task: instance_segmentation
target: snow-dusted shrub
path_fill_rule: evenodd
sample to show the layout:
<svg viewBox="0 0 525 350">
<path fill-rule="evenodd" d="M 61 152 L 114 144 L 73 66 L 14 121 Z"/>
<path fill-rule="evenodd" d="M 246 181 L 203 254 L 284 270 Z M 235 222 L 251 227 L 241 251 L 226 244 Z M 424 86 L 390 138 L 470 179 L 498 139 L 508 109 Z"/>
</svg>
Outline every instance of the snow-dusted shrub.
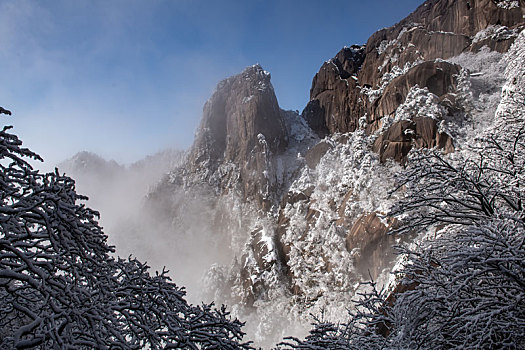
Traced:
<svg viewBox="0 0 525 350">
<path fill-rule="evenodd" d="M 485 128 L 493 121 L 496 110 L 501 100 L 501 89 L 506 80 L 504 74 L 506 65 L 503 54 L 489 49 L 487 46 L 481 48 L 478 52 L 467 52 L 451 58 L 446 61 L 462 66 L 462 70 L 459 76 L 457 77 L 458 83 L 456 95 L 456 103 L 465 111 L 470 122 L 462 126 L 458 124 L 455 128 L 457 134 L 465 134 L 462 138 L 463 142 L 468 142 L 472 138 L 481 130 Z"/>
<path fill-rule="evenodd" d="M 27 149 L 21 147 L 22 142 L 6 126 L 0 132 L 0 300 L 0 348 L 77 349 L 140 349 L 144 348 L 211 349 L 248 349 L 250 345 L 241 342 L 243 335 L 241 322 L 230 319 L 228 312 L 223 308 L 217 310 L 212 305 L 192 306 L 185 301 L 185 292 L 170 281 L 165 271 L 150 276 L 147 266 L 135 259 L 115 259 L 112 255 L 114 248 L 107 245 L 107 237 L 97 223 L 98 213 L 78 203 L 86 197 L 76 194 L 74 180 L 57 172 L 42 174 L 32 168 L 27 159 L 42 160 L 38 155 Z M 0 113 L 11 114 L 1 107 Z"/>
</svg>

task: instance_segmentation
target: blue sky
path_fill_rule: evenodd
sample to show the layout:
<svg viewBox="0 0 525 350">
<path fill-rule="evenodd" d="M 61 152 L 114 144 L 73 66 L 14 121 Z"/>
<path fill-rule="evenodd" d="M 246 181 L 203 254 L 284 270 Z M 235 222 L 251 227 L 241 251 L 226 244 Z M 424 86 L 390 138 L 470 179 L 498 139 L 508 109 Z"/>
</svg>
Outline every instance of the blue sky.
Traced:
<svg viewBox="0 0 525 350">
<path fill-rule="evenodd" d="M 215 1 L 193 0 L 53 0 L 0 0 L 0 73 L 3 81 L 0 87 L 0 106 L 13 110 L 13 116 L 8 121 L 27 146 L 41 154 L 51 165 L 82 150 L 94 151 L 104 157 L 127 163 L 167 147 L 186 148 L 190 146 L 201 116 L 202 106 L 220 80 L 256 63 L 272 73 L 272 80 L 281 108 L 302 110 L 308 100 L 311 80 L 324 61 L 332 57 L 345 45 L 363 44 L 374 31 L 395 24 L 420 5 L 423 0 L 372 0 L 368 1 L 342 0 L 307 1 L 289 0 L 229 0 Z"/>
</svg>

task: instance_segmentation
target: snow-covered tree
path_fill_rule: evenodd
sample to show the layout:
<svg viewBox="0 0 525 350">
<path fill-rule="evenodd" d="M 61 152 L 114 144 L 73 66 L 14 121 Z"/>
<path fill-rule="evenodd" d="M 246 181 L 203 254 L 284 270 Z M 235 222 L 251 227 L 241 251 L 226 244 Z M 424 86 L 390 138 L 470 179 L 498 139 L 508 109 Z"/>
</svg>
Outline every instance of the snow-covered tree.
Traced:
<svg viewBox="0 0 525 350">
<path fill-rule="evenodd" d="M 407 218 L 403 231 L 428 229 L 428 225 L 443 224 L 471 225 L 502 214 L 519 215 L 523 210 L 523 202 L 525 194 L 523 183 L 525 175 L 525 124 L 521 126 L 512 132 L 493 133 L 486 136 L 469 152 L 460 153 L 446 157 L 435 150 L 419 151 L 411 160 L 411 165 L 408 170 L 399 174 L 399 187 L 407 191 L 406 199 L 398 203 L 392 211 L 391 215 L 400 215 Z"/>
<path fill-rule="evenodd" d="M 184 301 L 185 291 L 171 282 L 166 270 L 151 276 L 146 265 L 135 259 L 113 258 L 114 248 L 107 244 L 107 237 L 97 223 L 98 213 L 79 203 L 86 198 L 76 193 L 74 180 L 57 172 L 42 174 L 32 168 L 28 160 L 42 160 L 36 153 L 21 147 L 22 143 L 17 136 L 9 131 L 12 127 L 4 126 L 0 134 L 0 348 L 121 349 L 164 348 L 191 349 L 250 349 L 249 343 L 243 343 L 242 323 L 231 319 L 224 307 L 217 309 L 212 305 L 193 306 Z M 0 108 L 0 114 L 11 114 L 7 110 Z"/>
<path fill-rule="evenodd" d="M 394 300 L 391 306 L 387 304 L 384 323 L 392 342 L 407 348 L 458 349 L 521 349 L 525 347 L 525 226 L 521 219 L 514 216 L 502 216 L 484 221 L 453 232 L 449 232 L 422 249 L 406 251 L 409 263 L 405 266 L 402 284 L 411 287 L 404 291 L 393 296 Z"/>
</svg>

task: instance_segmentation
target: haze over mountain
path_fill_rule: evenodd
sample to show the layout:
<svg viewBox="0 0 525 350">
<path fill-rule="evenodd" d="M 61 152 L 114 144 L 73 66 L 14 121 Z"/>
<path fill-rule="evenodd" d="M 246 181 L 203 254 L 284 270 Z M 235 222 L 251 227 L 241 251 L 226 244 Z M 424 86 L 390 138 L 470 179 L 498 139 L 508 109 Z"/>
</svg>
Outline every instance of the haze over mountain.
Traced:
<svg viewBox="0 0 525 350">
<path fill-rule="evenodd" d="M 397 203 L 404 198 L 406 189 L 395 189 L 396 175 L 410 169 L 414 150 L 435 148 L 451 162 L 470 155 L 478 137 L 494 130 L 504 134 L 511 125 L 523 125 L 524 107 L 509 95 L 525 92 L 523 78 L 525 63 L 525 1 L 483 0 L 428 0 L 394 26 L 377 31 L 362 45 L 346 46 L 324 63 L 313 78 L 309 101 L 301 113 L 281 109 L 271 81 L 272 75 L 258 63 L 220 82 L 204 107 L 202 119 L 193 144 L 183 155 L 175 152 L 154 157 L 128 168 L 103 160 L 92 154 L 81 153 L 59 167 L 72 173 L 94 202 L 99 201 L 103 217 L 112 217 L 111 206 L 126 214 L 126 219 L 112 225 L 108 232 L 115 244 L 142 256 L 156 267 L 167 265 L 176 281 L 188 286 L 190 298 L 204 298 L 228 305 L 235 316 L 247 321 L 248 336 L 261 346 L 270 347 L 289 335 L 304 337 L 314 314 L 333 321 L 344 321 L 363 282 L 371 277 L 387 288 L 396 289 L 396 282 L 391 273 L 402 262 L 403 256 L 394 254 L 393 245 L 413 245 L 430 241 L 447 230 L 442 227 L 431 227 L 422 234 L 388 234 L 393 229 L 401 226 L 405 218 L 389 215 Z M 106 187 L 118 190 L 111 200 L 97 194 Z"/>
</svg>

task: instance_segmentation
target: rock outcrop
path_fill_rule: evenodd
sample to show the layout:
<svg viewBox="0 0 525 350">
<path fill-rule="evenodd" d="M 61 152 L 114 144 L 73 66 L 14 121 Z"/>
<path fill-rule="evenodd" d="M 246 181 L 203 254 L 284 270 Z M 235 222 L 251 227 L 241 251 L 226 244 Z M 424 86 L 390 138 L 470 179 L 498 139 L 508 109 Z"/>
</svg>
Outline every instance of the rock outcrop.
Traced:
<svg viewBox="0 0 525 350">
<path fill-rule="evenodd" d="M 454 151 L 454 147 L 452 139 L 447 133 L 440 132 L 436 120 L 431 118 L 421 117 L 417 117 L 410 121 L 402 120 L 393 124 L 382 134 L 376 140 L 373 146 L 373 150 L 379 154 L 381 162 L 385 162 L 388 159 L 392 159 L 403 164 L 406 162 L 406 157 L 413 146 L 421 148 L 432 148 L 436 147 L 444 150 L 446 154 Z"/>
<path fill-rule="evenodd" d="M 459 1 L 455 0 L 428 0 L 406 18 L 394 26 L 380 30 L 372 35 L 365 46 L 354 46 L 342 49 L 335 57 L 324 64 L 314 78 L 310 92 L 310 101 L 303 112 L 303 116 L 311 127 L 322 137 L 327 134 L 351 132 L 359 127 L 361 118 L 366 117 L 366 130 L 371 133 L 379 129 L 383 117 L 393 114 L 398 106 L 403 103 L 412 87 L 427 88 L 439 97 L 455 93 L 456 85 L 455 78 L 459 72 L 459 67 L 440 61 L 467 52 L 477 52 L 483 45 L 503 53 L 507 50 L 524 24 L 525 7 L 523 0 L 511 2 L 506 1 L 486 0 Z M 403 153 L 397 154 L 388 153 L 388 157 L 398 160 L 403 159 L 407 145 L 399 146 L 395 148 Z"/>
<path fill-rule="evenodd" d="M 303 112 L 303 116 L 314 131 L 315 131 L 322 137 L 329 133 L 344 132 L 354 131 L 358 125 L 358 118 L 346 118 L 345 116 L 356 116 L 364 114 L 364 110 L 360 100 L 357 87 L 357 76 L 365 57 L 365 46 L 344 47 L 335 57 L 324 63 L 319 72 L 315 75 L 310 92 L 310 101 Z"/>
<path fill-rule="evenodd" d="M 460 71 L 461 67 L 445 62 L 434 62 L 426 61 L 416 65 L 404 74 L 393 79 L 384 89 L 383 93 L 371 107 L 369 121 L 369 125 L 368 132 L 375 131 L 381 118 L 384 116 L 393 115 L 398 107 L 405 101 L 411 88 L 415 86 L 421 87 L 425 87 L 432 93 L 439 97 L 456 91 L 457 83 L 456 79 Z"/>
<path fill-rule="evenodd" d="M 366 56 L 359 74 L 359 81 L 364 85 L 377 86 L 384 73 L 390 71 L 395 66 L 402 67 L 407 63 L 419 60 L 430 61 L 437 58 L 446 59 L 468 50 L 476 49 L 480 36 L 476 37 L 481 32 L 492 26 L 511 28 L 522 25 L 524 21 L 525 9 L 523 0 L 519 1 L 520 6 L 509 8 L 497 4 L 503 1 L 487 0 L 428 0 L 411 14 L 397 24 L 389 28 L 383 29 L 373 34 L 369 39 L 366 46 Z M 516 36 L 496 36 L 486 42 L 491 48 L 506 51 Z M 506 45 L 500 45 L 503 40 Z"/>
<path fill-rule="evenodd" d="M 312 169 L 315 169 L 318 164 L 319 164 L 320 160 L 332 147 L 329 143 L 321 141 L 310 149 L 308 151 L 305 156 L 305 160 L 307 165 Z"/>
<path fill-rule="evenodd" d="M 366 277 L 369 273 L 372 278 L 377 278 L 383 269 L 393 260 L 394 254 L 393 246 L 395 245 L 395 238 L 387 233 L 397 224 L 395 220 L 390 219 L 383 223 L 380 217 L 375 212 L 367 215 L 360 216 L 349 231 L 346 237 L 346 244 L 349 251 L 357 248 L 359 252 L 356 257 L 355 261 L 356 269 Z"/>
<path fill-rule="evenodd" d="M 258 64 L 248 68 L 240 74 L 226 79 L 219 83 L 213 95 L 205 104 L 201 124 L 188 157 L 188 164 L 191 171 L 204 173 L 206 180 L 224 191 L 240 186 L 240 190 L 245 198 L 255 198 L 259 204 L 265 208 L 268 204 L 268 197 L 274 190 L 275 181 L 270 177 L 272 173 L 272 156 L 281 152 L 287 147 L 288 137 L 281 113 L 270 79 L 270 74 L 262 69 Z"/>
</svg>

